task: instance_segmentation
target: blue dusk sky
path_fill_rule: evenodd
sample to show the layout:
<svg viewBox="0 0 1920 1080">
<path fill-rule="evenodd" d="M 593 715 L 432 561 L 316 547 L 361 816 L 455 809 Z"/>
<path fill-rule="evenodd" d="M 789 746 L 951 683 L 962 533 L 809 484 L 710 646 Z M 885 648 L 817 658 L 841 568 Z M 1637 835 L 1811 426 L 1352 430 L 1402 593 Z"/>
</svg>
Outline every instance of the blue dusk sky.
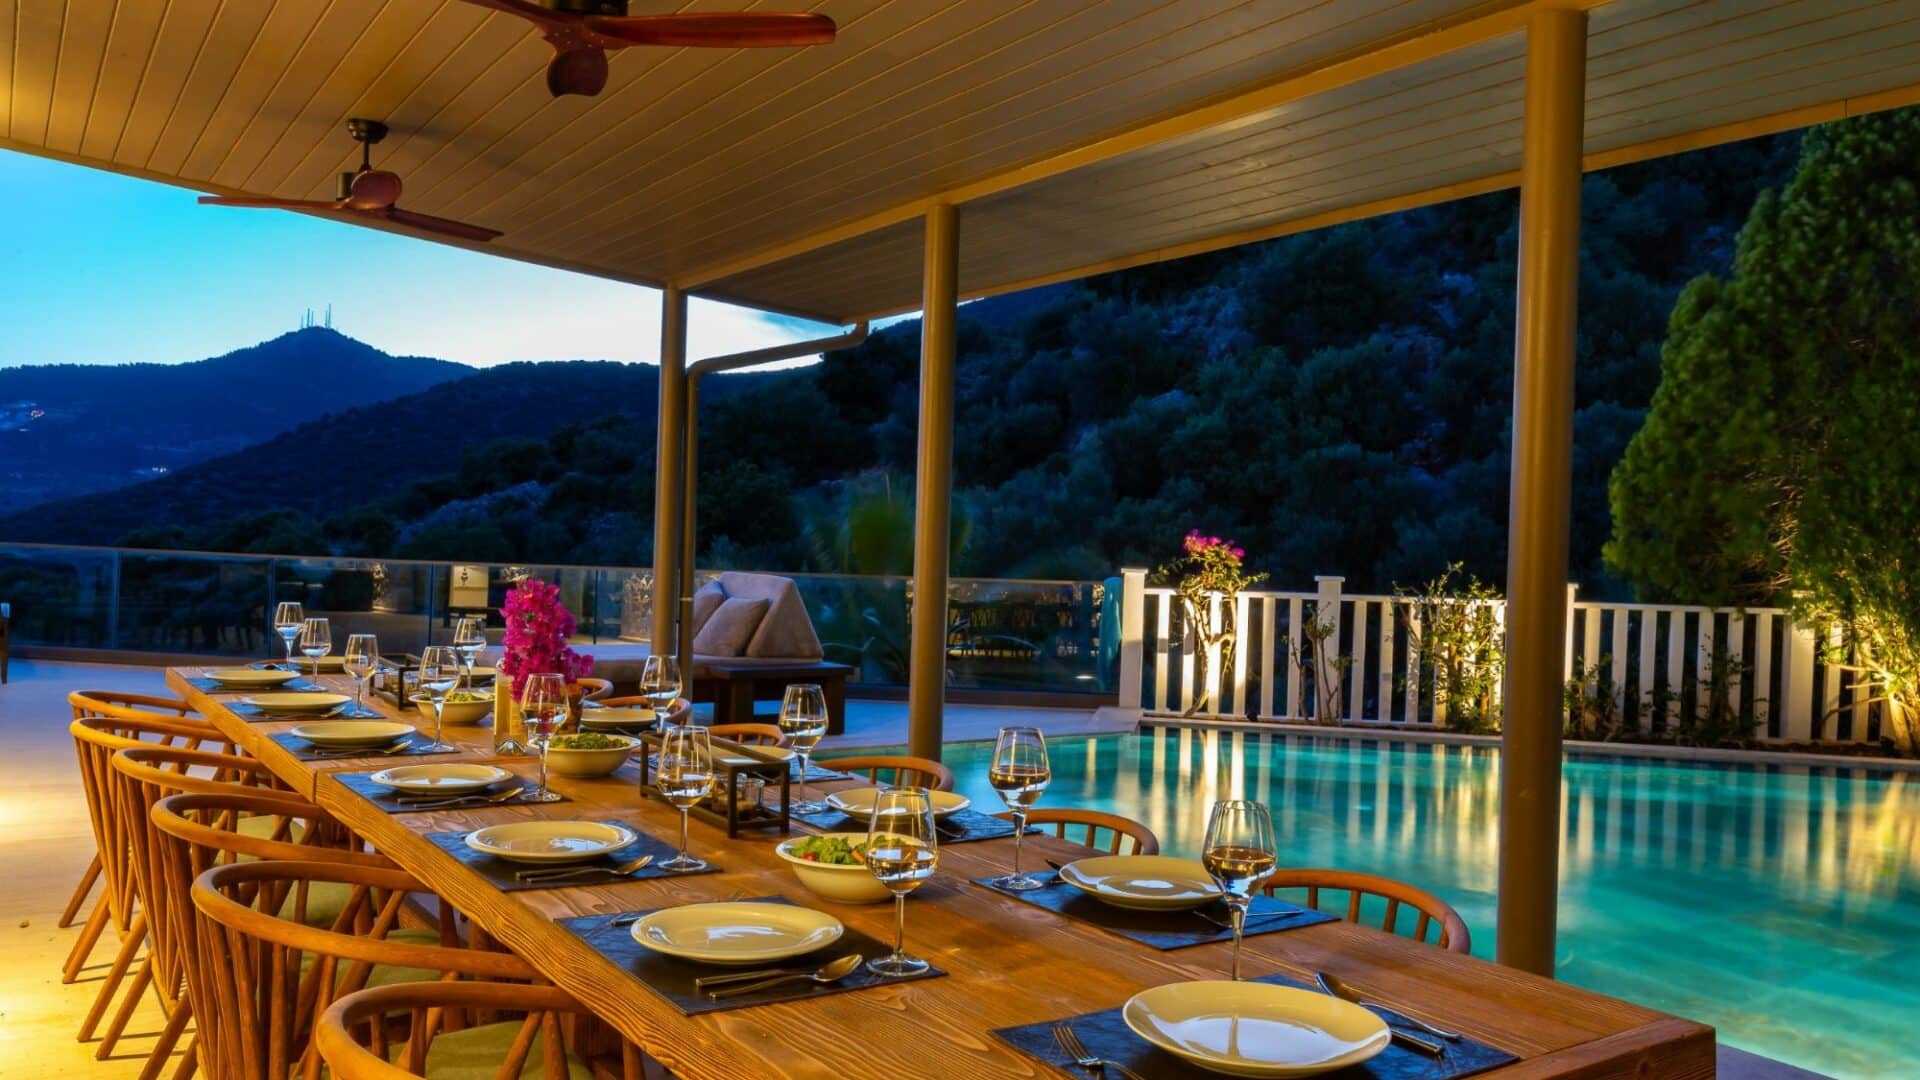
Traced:
<svg viewBox="0 0 1920 1080">
<path fill-rule="evenodd" d="M 185 189 L 0 150 L 0 356 L 0 367 L 44 363 L 184 362 L 222 354 L 296 329 L 309 307 L 319 316 L 331 303 L 334 328 L 390 353 L 425 355 L 482 366 L 517 360 L 584 359 L 657 360 L 660 294 L 656 291 L 289 212 L 201 207 Z M 833 333 L 830 327 L 696 299 L 691 303 L 689 353 L 696 358 Z"/>
</svg>

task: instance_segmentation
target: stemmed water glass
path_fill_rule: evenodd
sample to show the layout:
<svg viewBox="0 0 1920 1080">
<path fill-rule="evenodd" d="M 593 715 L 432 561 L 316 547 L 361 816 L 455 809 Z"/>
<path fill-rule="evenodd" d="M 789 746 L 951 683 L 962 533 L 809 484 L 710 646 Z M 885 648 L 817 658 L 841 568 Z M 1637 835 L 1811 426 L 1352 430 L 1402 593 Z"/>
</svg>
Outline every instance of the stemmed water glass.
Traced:
<svg viewBox="0 0 1920 1080">
<path fill-rule="evenodd" d="M 320 669 L 320 658 L 330 653 L 332 645 L 329 620 L 324 617 L 308 617 L 302 624 L 299 631 L 299 647 L 301 652 L 311 660 L 313 676 L 317 681 Z"/>
<path fill-rule="evenodd" d="M 878 975 L 894 977 L 918 974 L 928 969 L 928 962 L 904 952 L 905 903 L 907 895 L 935 872 L 938 859 L 937 833 L 930 798 L 925 788 L 898 788 L 878 791 L 869 824 L 865 863 L 872 874 L 895 895 L 896 929 L 891 954 L 867 960 L 867 968 Z"/>
<path fill-rule="evenodd" d="M 535 673 L 527 677 L 520 704 L 529 742 L 538 752 L 540 765 L 538 790 L 525 799 L 530 802 L 559 802 L 562 796 L 547 789 L 547 749 L 552 737 L 568 717 L 567 685 L 564 677 L 557 673 Z"/>
<path fill-rule="evenodd" d="M 427 752 L 449 752 L 457 749 L 444 742 L 442 736 L 444 706 L 448 695 L 457 684 L 460 672 L 458 657 L 452 648 L 445 646 L 429 646 L 422 651 L 418 669 L 419 685 L 427 691 L 433 706 L 435 725 L 432 745 L 421 749 Z"/>
<path fill-rule="evenodd" d="M 778 726 L 785 735 L 799 762 L 799 784 L 805 785 L 809 766 L 810 754 L 827 732 L 829 720 L 823 689 L 817 684 L 793 684 L 786 688 L 779 714 Z M 801 799 L 791 804 L 790 813 L 813 814 L 826 810 L 826 804 L 817 800 Z"/>
<path fill-rule="evenodd" d="M 282 637 L 286 658 L 287 670 L 296 670 L 294 662 L 294 652 L 295 644 L 305 620 L 304 610 L 300 602 L 279 602 L 276 606 L 272 623 L 274 630 Z"/>
<path fill-rule="evenodd" d="M 483 620 L 476 616 L 461 616 L 455 624 L 451 641 L 452 647 L 459 652 L 463 665 L 461 689 L 472 690 L 472 670 L 479 653 L 487 646 Z"/>
<path fill-rule="evenodd" d="M 356 684 L 355 711 L 364 710 L 364 695 L 378 662 L 378 647 L 375 635 L 363 633 L 349 634 L 344 651 L 344 671 L 355 679 Z"/>
<path fill-rule="evenodd" d="M 652 655 L 645 659 L 639 685 L 640 694 L 651 704 L 663 725 L 682 690 L 681 677 L 676 657 L 662 655 Z"/>
<path fill-rule="evenodd" d="M 1021 858 L 1028 810 L 1037 802 L 1052 777 L 1044 735 L 1035 727 L 1007 727 L 999 732 L 989 771 L 989 782 L 1012 813 L 1015 822 L 1013 870 L 1010 874 L 994 879 L 993 885 L 1004 890 L 1022 891 L 1040 888 L 1045 883 L 1021 871 Z"/>
<path fill-rule="evenodd" d="M 1277 860 L 1273 828 L 1268 807 L 1262 803 L 1245 800 L 1223 800 L 1214 804 L 1206 833 L 1202 863 L 1220 890 L 1229 909 L 1234 940 L 1231 978 L 1237 982 L 1241 976 L 1240 961 L 1246 915 L 1254 890 L 1274 872 Z"/>
<path fill-rule="evenodd" d="M 688 724 L 669 728 L 663 731 L 655 783 L 661 795 L 681 812 L 679 853 L 659 866 L 662 870 L 688 872 L 707 869 L 707 862 L 688 853 L 688 822 L 690 809 L 711 793 L 715 785 L 714 763 L 709 734 L 706 728 Z"/>
</svg>

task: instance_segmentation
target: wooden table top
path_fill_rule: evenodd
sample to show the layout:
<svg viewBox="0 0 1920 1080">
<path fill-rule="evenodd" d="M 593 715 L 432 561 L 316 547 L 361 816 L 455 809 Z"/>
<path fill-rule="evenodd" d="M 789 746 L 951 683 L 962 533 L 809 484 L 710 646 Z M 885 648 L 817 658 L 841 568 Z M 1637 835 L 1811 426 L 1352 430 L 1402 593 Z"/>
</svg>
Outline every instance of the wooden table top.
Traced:
<svg viewBox="0 0 1920 1080">
<path fill-rule="evenodd" d="M 677 840 L 678 814 L 663 803 L 639 797 L 633 763 L 608 779 L 552 781 L 572 801 L 455 812 L 385 813 L 328 775 L 444 758 L 422 757 L 301 761 L 269 738 L 293 722 L 246 722 L 224 707 L 233 695 L 200 692 L 185 680 L 195 669 L 171 669 L 168 685 L 288 784 L 320 804 L 684 1080 L 756 1078 L 1049 1077 L 1061 1075 L 1000 1043 L 988 1031 L 1117 1007 L 1140 989 L 1176 981 L 1224 977 L 1230 948 L 1226 943 L 1160 952 L 976 886 L 968 880 L 1006 871 L 1011 839 L 943 847 L 938 874 L 909 898 L 907 949 L 945 969 L 949 977 L 687 1018 L 553 920 L 569 916 L 639 910 L 732 897 L 778 894 L 826 911 L 882 941 L 892 940 L 892 905 L 851 906 L 825 903 L 804 889 L 774 851 L 775 832 L 727 840 L 723 831 L 695 820 L 690 831 L 693 851 L 718 863 L 725 872 L 688 877 L 504 893 L 423 836 L 519 819 L 614 818 L 671 843 Z M 1707 1077 L 1714 1075 L 1714 1035 L 1710 1027 L 1364 927 L 1334 922 L 1247 939 L 1244 967 L 1249 978 L 1278 971 L 1300 979 L 1324 969 L 1377 997 L 1520 1056 L 1520 1062 L 1480 1076 Z M 492 733 L 484 726 L 448 726 L 447 741 L 465 747 L 462 760 L 489 760 Z M 1071 859 L 1085 850 L 1053 837 L 1029 837 L 1034 865 L 1044 855 Z M 331 688 L 352 689 L 346 676 L 321 676 Z M 530 760 L 501 762 L 531 776 Z"/>
</svg>

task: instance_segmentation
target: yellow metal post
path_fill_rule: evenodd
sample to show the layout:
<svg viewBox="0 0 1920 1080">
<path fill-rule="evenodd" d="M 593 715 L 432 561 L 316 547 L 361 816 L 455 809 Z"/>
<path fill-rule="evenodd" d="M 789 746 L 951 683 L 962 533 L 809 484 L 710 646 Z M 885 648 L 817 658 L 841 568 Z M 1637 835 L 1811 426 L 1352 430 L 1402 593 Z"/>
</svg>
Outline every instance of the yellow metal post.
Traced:
<svg viewBox="0 0 1920 1080">
<path fill-rule="evenodd" d="M 957 210 L 950 203 L 933 206 L 925 216 L 922 328 L 913 589 L 910 636 L 909 709 L 909 749 L 912 754 L 938 760 L 942 751 L 946 652 L 957 303 Z"/>
<path fill-rule="evenodd" d="M 1550 977 L 1554 964 L 1560 824 L 1562 671 L 1566 621 L 1574 375 L 1587 18 L 1581 10 L 1547 10 L 1534 15 L 1528 24 L 1518 272 L 1507 601 L 1507 654 L 1501 795 L 1497 953 L 1502 964 Z"/>
<path fill-rule="evenodd" d="M 682 538 L 681 516 L 682 504 L 681 486 L 684 474 L 686 380 L 685 375 L 687 299 L 681 289 L 670 286 L 663 291 L 662 306 L 656 471 L 653 596 L 651 647 L 655 654 L 672 655 L 676 650 L 680 587 L 679 555 Z"/>
</svg>

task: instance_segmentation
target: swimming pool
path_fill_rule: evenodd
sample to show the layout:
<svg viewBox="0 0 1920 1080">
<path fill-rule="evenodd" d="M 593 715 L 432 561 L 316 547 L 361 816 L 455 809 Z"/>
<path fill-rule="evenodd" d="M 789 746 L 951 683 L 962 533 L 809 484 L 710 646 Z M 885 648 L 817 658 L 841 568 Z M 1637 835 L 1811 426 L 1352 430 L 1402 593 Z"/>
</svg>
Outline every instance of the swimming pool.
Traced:
<svg viewBox="0 0 1920 1080">
<path fill-rule="evenodd" d="M 1920 776 L 1855 769 L 1685 763 L 1667 760 L 1587 757 L 1566 764 L 1557 973 L 1565 981 L 1713 1024 L 1729 1044 L 1839 1077 L 1920 1076 L 1920 1047 L 1912 1031 L 1920 1010 L 1913 938 L 1920 925 Z M 1270 803 L 1285 864 L 1355 868 L 1417 883 L 1448 899 L 1469 923 L 1476 955 L 1492 958 L 1494 943 L 1499 751 L 1494 748 L 1159 728 L 1135 735 L 1054 740 L 1054 780 L 1040 805 L 1076 805 L 1118 812 L 1151 825 L 1169 854 L 1198 854 L 1207 807 L 1217 798 L 1245 796 Z M 985 806 L 999 806 L 985 776 L 991 744 L 969 743 L 946 749 L 961 791 Z"/>
</svg>

